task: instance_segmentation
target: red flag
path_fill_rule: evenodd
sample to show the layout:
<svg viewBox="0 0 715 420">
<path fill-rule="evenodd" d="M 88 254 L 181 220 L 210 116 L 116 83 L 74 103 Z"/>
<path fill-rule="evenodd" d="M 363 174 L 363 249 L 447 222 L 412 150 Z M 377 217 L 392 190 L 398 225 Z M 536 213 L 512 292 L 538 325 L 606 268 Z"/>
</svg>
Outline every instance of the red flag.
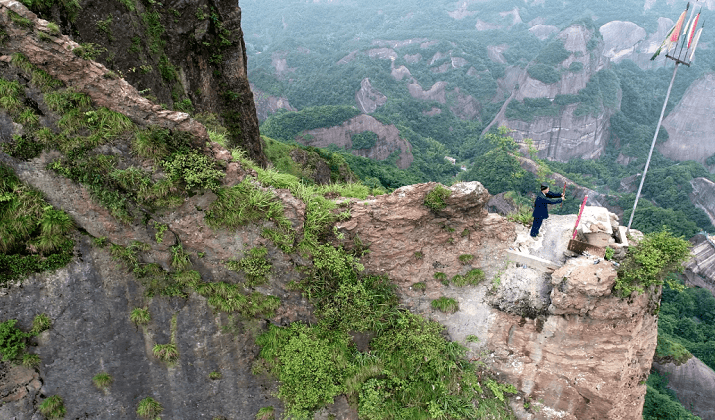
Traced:
<svg viewBox="0 0 715 420">
<path fill-rule="evenodd" d="M 676 24 L 675 29 L 672 34 L 670 40 L 672 43 L 676 43 L 678 40 L 680 35 L 687 11 L 689 7 L 689 2 L 688 5 L 685 10 L 681 15 L 678 20 Z"/>
<path fill-rule="evenodd" d="M 695 20 L 692 25 L 690 29 L 690 31 L 688 39 L 688 43 L 687 48 L 689 49 L 691 46 L 697 25 L 699 19 L 700 13 L 698 13 L 695 18 Z"/>
</svg>

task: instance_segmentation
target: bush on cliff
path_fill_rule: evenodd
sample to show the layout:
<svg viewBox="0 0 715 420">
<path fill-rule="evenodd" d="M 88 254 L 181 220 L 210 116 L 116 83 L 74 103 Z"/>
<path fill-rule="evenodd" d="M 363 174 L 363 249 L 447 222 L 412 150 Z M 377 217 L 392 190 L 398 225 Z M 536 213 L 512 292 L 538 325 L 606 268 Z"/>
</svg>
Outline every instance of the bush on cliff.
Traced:
<svg viewBox="0 0 715 420">
<path fill-rule="evenodd" d="M 614 288 L 620 297 L 629 297 L 633 292 L 640 293 L 651 290 L 651 288 L 661 286 L 669 273 L 682 271 L 682 263 L 687 260 L 690 255 L 689 249 L 690 245 L 686 240 L 672 235 L 667 229 L 649 234 L 637 245 L 629 249 L 626 257 L 618 271 L 618 276 Z"/>
</svg>

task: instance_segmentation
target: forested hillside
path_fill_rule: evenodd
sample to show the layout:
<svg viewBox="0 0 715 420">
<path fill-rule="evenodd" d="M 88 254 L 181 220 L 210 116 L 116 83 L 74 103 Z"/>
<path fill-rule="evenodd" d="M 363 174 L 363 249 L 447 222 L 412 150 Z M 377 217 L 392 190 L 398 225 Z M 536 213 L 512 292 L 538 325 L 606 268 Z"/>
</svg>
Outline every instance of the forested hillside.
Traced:
<svg viewBox="0 0 715 420">
<path fill-rule="evenodd" d="M 630 34 L 607 32 L 602 26 L 612 21 L 632 21 L 649 37 L 657 37 L 662 18 L 676 20 L 686 3 L 627 1 L 615 8 L 607 1 L 590 2 L 587 10 L 575 2 L 451 2 L 390 2 L 337 0 L 306 3 L 292 0 L 278 0 L 268 7 L 255 0 L 241 1 L 250 79 L 253 89 L 286 101 L 297 113 L 281 110 L 262 124 L 262 135 L 293 143 L 304 130 L 337 126 L 361 112 L 355 93 L 365 93 L 364 80 L 369 80 L 368 98 L 380 98 L 368 112 L 382 123 L 395 126 L 412 147 L 414 162 L 404 171 L 395 167 L 396 154 L 381 162 L 355 156 L 360 146 L 332 148 L 342 154 L 365 183 L 390 189 L 417 182 L 437 181 L 449 184 L 456 179 L 482 181 L 494 195 L 509 187 L 524 196 L 534 190 L 537 177 L 526 181 L 492 184 L 484 177 L 485 163 L 493 174 L 509 172 L 484 156 L 497 147 L 484 136 L 486 127 L 497 130 L 493 122 L 504 106 L 504 119 L 527 122 L 546 117 L 557 117 L 572 108 L 575 117 L 592 115 L 609 131 L 598 160 L 546 161 L 548 170 L 561 173 L 578 183 L 613 197 L 628 218 L 638 181 L 628 178 L 642 171 L 673 67 L 661 59 L 651 63 L 642 54 L 612 61 L 613 38 L 626 37 Z M 702 163 L 674 162 L 662 156 L 656 149 L 640 206 L 633 225 L 643 231 L 654 231 L 667 224 L 674 232 L 688 237 L 702 230 L 715 231 L 711 218 L 686 198 L 693 191 L 690 181 L 698 177 L 715 178 Z M 692 67 L 680 70 L 666 112 L 670 112 L 693 82 L 713 68 L 715 54 L 702 44 Z M 569 51 L 571 38 L 564 38 L 565 29 L 587 38 L 586 49 L 594 68 L 584 68 L 582 53 Z M 557 96 L 528 97 L 530 90 L 518 84 L 518 77 L 547 88 Z M 650 38 L 643 39 L 634 51 L 645 51 Z M 582 90 L 568 81 L 575 78 L 585 82 Z M 661 130 L 659 144 L 668 139 L 668 131 Z M 447 156 L 455 158 L 455 165 L 443 158 Z M 540 158 L 549 151 L 539 149 Z M 520 90 L 509 103 L 511 93 Z"/>
</svg>

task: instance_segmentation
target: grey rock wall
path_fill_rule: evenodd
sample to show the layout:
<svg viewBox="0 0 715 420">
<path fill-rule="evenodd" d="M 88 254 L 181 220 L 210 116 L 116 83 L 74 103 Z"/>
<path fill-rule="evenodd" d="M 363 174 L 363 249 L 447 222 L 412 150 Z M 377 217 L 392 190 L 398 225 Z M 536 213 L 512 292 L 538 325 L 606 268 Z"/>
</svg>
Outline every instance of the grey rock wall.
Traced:
<svg viewBox="0 0 715 420">
<path fill-rule="evenodd" d="M 59 395 L 64 399 L 68 419 L 136 419 L 136 407 L 140 400 L 149 396 L 160 402 L 165 409 L 161 418 L 179 420 L 211 419 L 217 415 L 232 419 L 254 419 L 259 408 L 270 405 L 280 408 L 280 402 L 271 396 L 272 383 L 251 373 L 251 364 L 258 351 L 251 332 L 244 329 L 240 323 L 233 326 L 226 314 L 213 313 L 203 297 L 193 294 L 187 298 L 143 297 L 143 287 L 104 250 L 93 248 L 88 237 L 80 237 L 76 249 L 77 258 L 66 267 L 54 273 L 34 276 L 20 284 L 0 290 L 0 319 L 17 318 L 20 329 L 29 330 L 34 316 L 42 311 L 51 317 L 54 327 L 38 336 L 30 352 L 38 354 L 42 361 L 39 368 L 42 385 L 39 390 L 29 386 L 31 394 L 21 400 L 0 405 L 0 419 L 36 420 L 36 405 L 44 396 Z M 176 315 L 176 342 L 181 357 L 175 366 L 168 366 L 152 355 L 152 346 L 171 342 L 171 318 Z M 134 307 L 147 307 L 153 317 L 147 328 L 137 327 L 128 319 Z M 91 377 L 105 370 L 115 379 L 105 394 L 94 387 Z M 223 375 L 220 380 L 210 380 L 208 374 L 216 370 Z M 6 387 L 7 376 L 0 376 L 0 389 Z M 265 320 L 255 321 L 255 328 L 265 325 Z M 301 308 L 300 297 L 292 304 Z M 226 325 L 238 335 L 224 331 Z"/>
</svg>

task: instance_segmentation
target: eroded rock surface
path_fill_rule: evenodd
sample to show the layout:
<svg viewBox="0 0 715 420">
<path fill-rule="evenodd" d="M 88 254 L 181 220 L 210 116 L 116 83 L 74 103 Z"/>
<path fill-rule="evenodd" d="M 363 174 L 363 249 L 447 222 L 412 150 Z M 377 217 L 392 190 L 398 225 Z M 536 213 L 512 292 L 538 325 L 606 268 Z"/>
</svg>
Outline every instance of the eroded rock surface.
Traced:
<svg viewBox="0 0 715 420">
<path fill-rule="evenodd" d="M 410 143 L 400 137 L 399 130 L 393 125 L 387 125 L 383 124 L 371 116 L 362 114 L 344 123 L 340 126 L 310 130 L 295 139 L 307 146 L 326 147 L 331 144 L 348 149 L 352 148 L 352 135 L 368 131 L 375 133 L 379 137 L 373 147 L 366 149 L 353 150 L 352 153 L 358 156 L 366 157 L 377 160 L 385 160 L 394 152 L 399 151 L 399 157 L 397 161 L 397 166 L 402 169 L 409 167 L 413 160 Z"/>
<path fill-rule="evenodd" d="M 668 383 L 668 387 L 675 391 L 678 399 L 689 411 L 703 419 L 711 419 L 715 418 L 715 401 L 712 397 L 715 393 L 715 372 L 696 357 L 692 357 L 685 363 L 679 366 L 672 363 L 662 365 L 656 362 L 653 363 L 653 368 L 662 375 L 667 375 Z"/>
</svg>

